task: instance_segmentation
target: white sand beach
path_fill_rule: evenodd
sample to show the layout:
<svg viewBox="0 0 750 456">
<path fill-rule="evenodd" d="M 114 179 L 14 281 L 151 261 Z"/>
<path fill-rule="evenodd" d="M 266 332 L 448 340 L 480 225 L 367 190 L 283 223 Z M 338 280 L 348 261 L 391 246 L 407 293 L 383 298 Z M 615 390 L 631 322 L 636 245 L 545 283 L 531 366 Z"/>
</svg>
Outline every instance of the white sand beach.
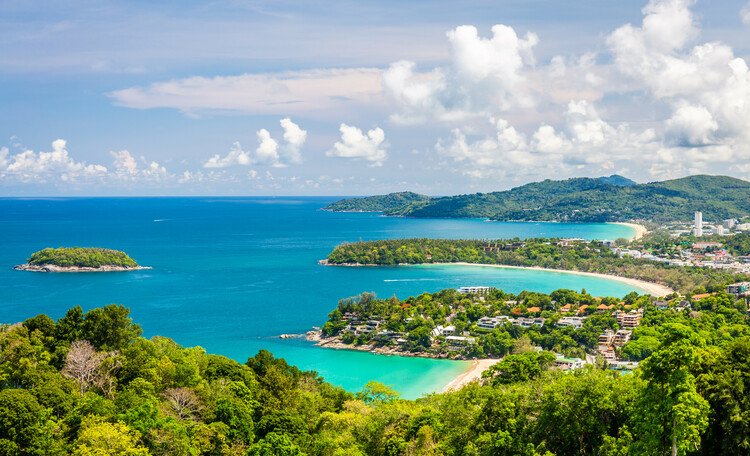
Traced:
<svg viewBox="0 0 750 456">
<path fill-rule="evenodd" d="M 622 222 L 609 222 L 609 223 L 621 225 L 629 227 L 635 229 L 636 232 L 632 239 L 632 240 L 636 240 L 642 237 L 647 233 L 648 233 L 648 229 L 644 226 L 639 224 Z"/>
<path fill-rule="evenodd" d="M 480 359 L 474 361 L 472 365 L 466 370 L 454 379 L 443 388 L 443 392 L 454 391 L 458 390 L 470 383 L 479 380 L 483 372 L 490 368 L 493 365 L 501 361 L 500 359 Z"/>
<path fill-rule="evenodd" d="M 520 269 L 544 271 L 556 272 L 568 274 L 586 275 L 613 280 L 628 284 L 641 289 L 654 296 L 660 297 L 665 296 L 674 292 L 671 288 L 665 285 L 641 280 L 605 274 L 586 272 L 535 267 L 526 267 L 516 266 L 483 264 L 460 262 L 454 263 L 434 263 L 432 264 L 448 265 L 469 266 L 490 267 L 497 268 Z"/>
</svg>

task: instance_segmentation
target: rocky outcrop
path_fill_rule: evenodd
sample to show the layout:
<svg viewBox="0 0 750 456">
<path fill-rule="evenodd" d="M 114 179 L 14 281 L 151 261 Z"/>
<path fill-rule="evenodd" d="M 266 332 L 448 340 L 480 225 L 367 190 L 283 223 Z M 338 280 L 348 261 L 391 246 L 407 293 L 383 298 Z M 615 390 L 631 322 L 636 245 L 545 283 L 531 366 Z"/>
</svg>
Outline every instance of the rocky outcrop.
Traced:
<svg viewBox="0 0 750 456">
<path fill-rule="evenodd" d="M 105 272 L 126 271 L 147 269 L 151 269 L 151 267 L 139 266 L 132 267 L 109 265 L 103 265 L 97 268 L 91 267 L 85 267 L 71 266 L 63 267 L 51 264 L 38 265 L 26 264 L 16 266 L 12 269 L 39 272 Z"/>
</svg>

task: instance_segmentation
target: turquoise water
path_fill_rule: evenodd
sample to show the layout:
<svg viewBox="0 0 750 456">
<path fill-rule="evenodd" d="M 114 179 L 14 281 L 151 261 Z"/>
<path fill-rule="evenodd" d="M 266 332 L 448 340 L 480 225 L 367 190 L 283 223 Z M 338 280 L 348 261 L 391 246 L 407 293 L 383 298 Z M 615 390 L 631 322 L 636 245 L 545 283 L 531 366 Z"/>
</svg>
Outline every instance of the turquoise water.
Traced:
<svg viewBox="0 0 750 456">
<path fill-rule="evenodd" d="M 593 294 L 623 296 L 634 289 L 628 285 L 610 280 L 550 272 L 455 266 L 369 267 L 327 267 L 316 264 L 337 244 L 360 240 L 412 237 L 477 238 L 493 239 L 513 237 L 556 236 L 608 239 L 633 236 L 632 228 L 608 224 L 506 223 L 477 220 L 425 220 L 383 217 L 376 214 L 324 212 L 317 210 L 335 198 L 56 198 L 52 199 L 0 199 L 0 322 L 16 322 L 42 312 L 59 319 L 73 305 L 81 305 L 84 310 L 114 302 L 128 306 L 135 321 L 142 325 L 145 336 L 164 335 L 185 346 L 202 345 L 208 352 L 225 355 L 242 362 L 263 348 L 303 368 L 316 370 L 331 382 L 355 391 L 372 378 L 391 385 L 410 398 L 439 389 L 467 367 L 467 363 L 416 358 L 376 356 L 366 353 L 318 348 L 302 339 L 278 339 L 281 333 L 301 333 L 322 324 L 339 299 L 370 290 L 382 297 L 402 297 L 467 285 L 495 286 L 515 293 L 527 289 L 547 292 L 560 288 L 585 289 Z M 108 273 L 50 274 L 11 270 L 13 265 L 23 263 L 30 254 L 44 247 L 97 246 L 123 250 L 143 265 L 154 267 L 150 270 Z"/>
</svg>

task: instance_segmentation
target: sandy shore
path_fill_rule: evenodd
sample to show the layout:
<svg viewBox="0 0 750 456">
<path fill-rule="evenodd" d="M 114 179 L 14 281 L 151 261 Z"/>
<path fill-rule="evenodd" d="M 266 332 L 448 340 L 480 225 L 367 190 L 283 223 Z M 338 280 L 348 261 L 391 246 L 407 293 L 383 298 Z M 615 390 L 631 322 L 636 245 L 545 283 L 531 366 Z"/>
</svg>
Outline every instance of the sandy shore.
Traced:
<svg viewBox="0 0 750 456">
<path fill-rule="evenodd" d="M 435 263 L 423 264 L 419 266 L 422 266 L 431 264 L 444 265 L 474 266 L 485 267 L 532 270 L 543 271 L 548 271 L 569 274 L 583 275 L 597 277 L 622 282 L 641 289 L 654 296 L 661 297 L 672 293 L 675 291 L 665 285 L 629 278 L 612 275 L 568 270 L 552 269 L 537 267 L 528 267 L 501 265 L 459 262 L 454 263 Z"/>
<path fill-rule="evenodd" d="M 493 365 L 501 361 L 500 359 L 480 359 L 474 361 L 472 365 L 443 388 L 443 392 L 454 391 L 458 390 L 470 383 L 479 380 L 483 372 L 490 368 Z"/>
<path fill-rule="evenodd" d="M 634 236 L 631 240 L 636 240 L 644 236 L 649 230 L 644 226 L 639 224 L 622 222 L 609 222 L 615 224 L 626 226 L 634 229 L 636 232 Z"/>
</svg>

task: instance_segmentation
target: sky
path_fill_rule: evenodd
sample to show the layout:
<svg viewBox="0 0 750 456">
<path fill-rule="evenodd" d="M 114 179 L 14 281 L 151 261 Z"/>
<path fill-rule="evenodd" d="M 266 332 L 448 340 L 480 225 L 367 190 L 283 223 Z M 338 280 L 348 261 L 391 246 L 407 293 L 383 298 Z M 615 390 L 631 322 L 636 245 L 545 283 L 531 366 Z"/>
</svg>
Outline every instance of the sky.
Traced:
<svg viewBox="0 0 750 456">
<path fill-rule="evenodd" d="M 377 1 L 245 1 L 3 0 L 0 11 L 0 196 L 367 195 L 409 190 L 434 196 L 503 190 L 537 180 L 620 174 L 641 183 L 699 174 L 722 174 L 750 180 L 750 4 L 745 0 L 560 1 L 556 0 Z"/>
</svg>

